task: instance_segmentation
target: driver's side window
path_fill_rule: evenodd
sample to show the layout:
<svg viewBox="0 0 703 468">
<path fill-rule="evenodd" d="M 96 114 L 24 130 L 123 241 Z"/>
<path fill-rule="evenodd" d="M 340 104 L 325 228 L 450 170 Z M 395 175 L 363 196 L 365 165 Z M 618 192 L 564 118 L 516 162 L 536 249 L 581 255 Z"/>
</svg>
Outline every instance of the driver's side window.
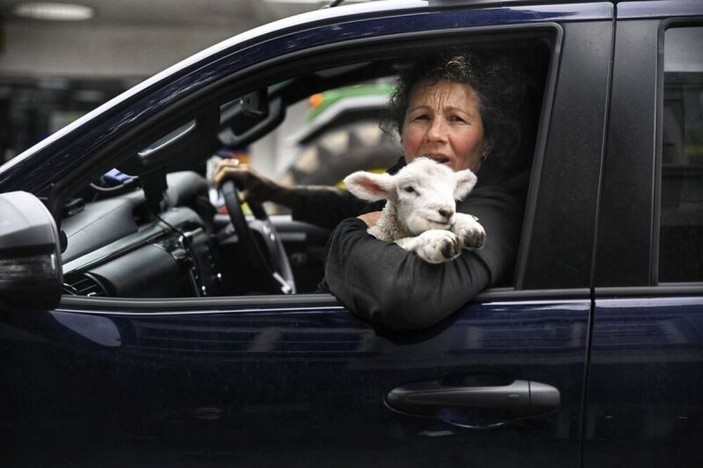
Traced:
<svg viewBox="0 0 703 468">
<path fill-rule="evenodd" d="M 388 122 L 388 104 L 400 70 L 409 63 L 409 57 L 395 55 L 383 60 L 302 71 L 294 77 L 273 74 L 254 91 L 222 93 L 216 102 L 203 103 L 159 132 L 149 132 L 149 140 L 133 144 L 157 153 L 157 163 L 150 166 L 148 154 L 143 165 L 124 166 L 75 194 L 75 203 L 70 199 L 62 223 L 68 246 L 63 258 L 66 294 L 131 298 L 166 298 L 216 296 L 241 296 L 295 292 L 299 294 L 316 293 L 324 275 L 323 255 L 332 229 L 292 215 L 290 204 L 268 201 L 263 204 L 266 220 L 254 219 L 254 204 L 240 203 L 237 194 L 233 199 L 242 207 L 239 228 L 221 185 L 215 181 L 216 168 L 223 162 L 246 164 L 281 187 L 324 186 L 340 190 L 344 177 L 356 171 L 383 172 L 397 163 L 402 155 L 399 133 L 379 124 Z M 553 51 L 542 41 L 533 41 L 517 59 L 532 67 L 530 75 L 535 78 L 529 116 L 525 116 L 532 126 L 520 136 L 520 170 L 529 170 L 548 66 Z M 256 249 L 264 258 L 263 262 L 250 257 Z M 483 169 L 481 177 L 491 178 L 492 171 Z M 519 54 L 513 51 L 509 55 L 514 61 Z M 246 241 L 245 231 L 255 234 Z M 273 242 L 271 231 L 279 233 Z"/>
</svg>

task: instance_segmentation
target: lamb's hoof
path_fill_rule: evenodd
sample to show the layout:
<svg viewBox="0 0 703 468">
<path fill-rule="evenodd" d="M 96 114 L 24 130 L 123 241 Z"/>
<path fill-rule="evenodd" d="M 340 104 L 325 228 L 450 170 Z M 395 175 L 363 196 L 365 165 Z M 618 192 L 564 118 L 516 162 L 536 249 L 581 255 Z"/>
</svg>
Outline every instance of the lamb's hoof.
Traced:
<svg viewBox="0 0 703 468">
<path fill-rule="evenodd" d="M 426 262 L 435 264 L 447 262 L 452 260 L 460 255 L 463 245 L 460 239 L 453 233 L 449 231 L 439 230 L 431 230 L 419 235 L 422 240 L 422 245 L 416 252 Z"/>
<path fill-rule="evenodd" d="M 465 248 L 474 249 L 481 249 L 485 244 L 486 236 L 485 232 L 482 227 L 483 226 L 477 225 L 481 229 L 476 229 L 471 232 L 467 233 L 464 238 L 464 244 Z"/>
<path fill-rule="evenodd" d="M 465 249 L 479 249 L 484 246 L 486 238 L 486 234 L 483 226 L 472 216 L 463 213 L 452 228 L 452 231 L 457 234 L 462 241 Z"/>
<path fill-rule="evenodd" d="M 441 254 L 446 260 L 450 260 L 457 256 L 460 253 L 461 247 L 458 237 L 453 240 L 449 240 L 445 241 L 444 245 L 441 249 Z"/>
</svg>

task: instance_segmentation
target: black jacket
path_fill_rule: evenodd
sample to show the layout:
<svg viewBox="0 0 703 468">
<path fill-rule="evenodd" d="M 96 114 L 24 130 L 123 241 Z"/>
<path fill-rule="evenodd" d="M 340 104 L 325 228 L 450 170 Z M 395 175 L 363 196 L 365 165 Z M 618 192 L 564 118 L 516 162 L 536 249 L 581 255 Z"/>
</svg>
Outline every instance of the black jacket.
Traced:
<svg viewBox="0 0 703 468">
<path fill-rule="evenodd" d="M 354 216 L 362 213 L 381 209 L 384 204 L 363 201 L 344 191 L 309 192 L 309 196 L 301 197 L 298 208 L 307 212 L 300 219 L 312 222 L 323 221 L 333 225 L 339 222 L 328 243 L 325 262 L 325 286 L 338 300 L 355 314 L 377 326 L 392 330 L 418 329 L 428 327 L 447 317 L 488 286 L 508 285 L 512 277 L 522 224 L 523 200 L 521 191 L 498 185 L 483 186 L 479 183 L 469 196 L 457 206 L 457 211 L 478 217 L 486 232 L 486 243 L 482 249 L 475 251 L 464 251 L 458 259 L 442 264 L 430 264 L 422 260 L 413 252 L 406 251 L 394 243 L 380 241 L 368 233 L 366 224 Z"/>
</svg>

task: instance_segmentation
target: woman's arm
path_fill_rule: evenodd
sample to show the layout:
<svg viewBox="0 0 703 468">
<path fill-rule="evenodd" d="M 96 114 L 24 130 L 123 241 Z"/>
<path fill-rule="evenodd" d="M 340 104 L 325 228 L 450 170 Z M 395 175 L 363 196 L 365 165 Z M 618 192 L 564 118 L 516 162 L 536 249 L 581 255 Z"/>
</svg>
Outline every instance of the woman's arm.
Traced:
<svg viewBox="0 0 703 468">
<path fill-rule="evenodd" d="M 335 228 L 342 220 L 372 211 L 380 210 L 384 202 L 371 202 L 359 199 L 347 191 L 331 187 L 317 186 L 301 187 L 290 189 L 295 191 L 295 202 L 292 206 L 292 215 L 293 219 L 306 222 L 331 229 Z"/>
<path fill-rule="evenodd" d="M 289 187 L 277 183 L 245 164 L 241 164 L 236 160 L 227 159 L 219 162 L 214 174 L 214 181 L 219 186 L 226 180 L 233 180 L 242 191 L 242 196 L 246 201 L 261 202 L 270 201 L 290 208 L 294 219 L 332 229 L 343 219 L 363 213 L 380 209 L 378 204 L 359 199 L 348 192 L 334 187 L 322 186 L 305 186 Z"/>
<path fill-rule="evenodd" d="M 458 259 L 442 264 L 428 264 L 415 254 L 404 250 L 395 244 L 380 241 L 366 232 L 367 226 L 363 221 L 354 218 L 345 220 L 335 230 L 329 242 L 326 260 L 326 283 L 331 293 L 355 314 L 371 323 L 395 330 L 426 328 L 442 320 L 458 309 L 485 288 L 511 278 L 521 225 L 521 210 L 516 199 L 504 194 L 485 192 L 472 197 L 460 206 L 460 210 L 478 216 L 487 233 L 486 245 L 480 251 L 464 251 Z"/>
</svg>

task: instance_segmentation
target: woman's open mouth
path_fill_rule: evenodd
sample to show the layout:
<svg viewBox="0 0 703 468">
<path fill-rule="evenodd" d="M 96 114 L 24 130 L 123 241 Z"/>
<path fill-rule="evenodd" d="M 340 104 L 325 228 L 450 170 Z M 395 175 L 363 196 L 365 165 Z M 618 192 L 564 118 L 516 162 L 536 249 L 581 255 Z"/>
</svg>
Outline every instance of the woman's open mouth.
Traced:
<svg viewBox="0 0 703 468">
<path fill-rule="evenodd" d="M 429 155 L 424 156 L 438 163 L 446 165 L 450 165 L 452 160 L 448 157 L 443 155 L 436 154 L 438 155 L 427 154 Z"/>
</svg>

